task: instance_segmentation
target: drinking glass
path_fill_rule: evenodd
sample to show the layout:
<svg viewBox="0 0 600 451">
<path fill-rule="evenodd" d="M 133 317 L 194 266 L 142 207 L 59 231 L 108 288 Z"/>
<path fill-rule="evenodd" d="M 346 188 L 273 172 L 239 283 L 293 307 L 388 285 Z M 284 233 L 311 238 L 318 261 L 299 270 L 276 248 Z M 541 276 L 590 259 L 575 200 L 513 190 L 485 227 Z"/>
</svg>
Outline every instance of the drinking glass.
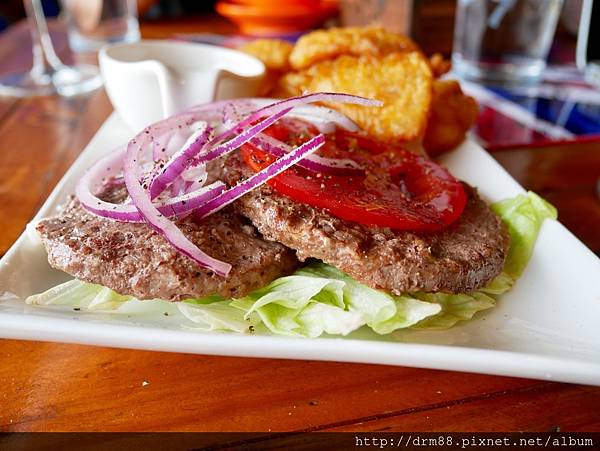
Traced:
<svg viewBox="0 0 600 451">
<path fill-rule="evenodd" d="M 410 34 L 411 30 L 413 11 L 413 0 L 340 0 L 341 23 L 345 26 L 353 26 L 380 25 L 391 31 L 406 34 Z"/>
<path fill-rule="evenodd" d="M 69 44 L 72 50 L 76 52 L 96 52 L 104 45 L 108 43 L 128 43 L 137 41 L 141 38 L 137 16 L 137 4 L 135 0 L 60 0 L 67 20 Z"/>
<path fill-rule="evenodd" d="M 460 76 L 469 80 L 497 83 L 534 83 L 539 80 L 546 65 L 546 59 L 551 46 L 562 5 L 562 0 L 458 0 L 452 58 L 454 71 Z"/>
<path fill-rule="evenodd" d="M 33 63 L 30 71 L 5 74 L 0 76 L 0 95 L 22 97 L 57 94 L 66 96 L 70 96 L 85 93 L 97 89 L 102 83 L 97 67 L 83 64 L 67 65 L 62 62 L 55 52 L 51 39 L 40 0 L 24 0 L 28 23 L 32 39 Z"/>
</svg>

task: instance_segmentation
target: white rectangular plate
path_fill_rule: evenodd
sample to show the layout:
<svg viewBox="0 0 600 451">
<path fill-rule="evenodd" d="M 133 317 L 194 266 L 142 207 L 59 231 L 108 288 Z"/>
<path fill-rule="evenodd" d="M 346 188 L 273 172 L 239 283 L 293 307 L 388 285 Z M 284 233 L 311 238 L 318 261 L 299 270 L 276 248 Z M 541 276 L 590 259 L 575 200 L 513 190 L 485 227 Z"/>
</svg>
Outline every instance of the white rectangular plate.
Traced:
<svg viewBox="0 0 600 451">
<path fill-rule="evenodd" d="M 511 292 L 502 296 L 497 306 L 478 315 L 472 320 L 445 331 L 402 331 L 383 337 L 362 329 L 344 338 L 305 339 L 276 336 L 205 332 L 183 330 L 167 317 L 156 318 L 130 317 L 37 308 L 25 305 L 21 299 L 68 279 L 65 274 L 49 267 L 43 247 L 33 235 L 24 233 L 0 262 L 0 337 L 191 353 L 341 361 L 411 366 L 515 376 L 600 385 L 600 260 L 557 221 L 547 221 L 543 226 L 530 264 Z M 491 202 L 518 195 L 524 190 L 486 152 L 473 142 L 466 141 L 460 148 L 446 156 L 443 161 L 455 175 L 477 187 L 484 198 Z M 36 216 L 36 220 L 51 215 L 73 190 L 84 169 L 97 159 L 131 137 L 131 133 L 114 113 L 107 121 L 64 177 Z"/>
</svg>

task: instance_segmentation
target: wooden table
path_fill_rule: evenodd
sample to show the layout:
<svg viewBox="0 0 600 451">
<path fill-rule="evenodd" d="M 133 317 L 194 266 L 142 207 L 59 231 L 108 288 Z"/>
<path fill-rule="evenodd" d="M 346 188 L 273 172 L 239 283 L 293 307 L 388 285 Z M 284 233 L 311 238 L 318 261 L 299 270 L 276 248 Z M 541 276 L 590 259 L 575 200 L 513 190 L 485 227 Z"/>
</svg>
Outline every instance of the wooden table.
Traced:
<svg viewBox="0 0 600 451">
<path fill-rule="evenodd" d="M 337 363 L 220 357 L 114 349 L 55 343 L 2 340 L 0 344 L 0 431 L 376 431 L 410 430 L 415 431 L 547 431 L 581 431 L 600 430 L 600 388 L 522 379 L 400 367 Z M 0 255 L 6 252 L 66 170 L 112 110 L 103 90 L 87 97 L 74 99 L 49 98 L 18 100 L 0 99 Z M 560 219 L 596 253 L 600 252 L 600 204 L 594 193 L 600 173 L 600 141 L 529 149 L 504 150 L 493 155 L 526 187 L 537 191 L 559 207 Z M 167 33 L 162 29 L 148 34 Z"/>
</svg>

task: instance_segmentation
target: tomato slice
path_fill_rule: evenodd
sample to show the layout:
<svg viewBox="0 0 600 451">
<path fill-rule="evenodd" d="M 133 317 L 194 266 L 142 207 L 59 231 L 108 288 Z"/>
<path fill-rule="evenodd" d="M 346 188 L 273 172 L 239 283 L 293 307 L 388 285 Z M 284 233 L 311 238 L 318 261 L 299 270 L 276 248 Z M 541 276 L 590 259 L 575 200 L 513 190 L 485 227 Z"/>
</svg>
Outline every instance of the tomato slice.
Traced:
<svg viewBox="0 0 600 451">
<path fill-rule="evenodd" d="M 357 133 L 352 133 L 340 129 L 326 136 L 326 142 L 318 152 L 322 156 L 332 158 L 351 158 L 365 169 L 365 174 L 357 177 L 316 173 L 296 166 L 271 179 L 268 184 L 281 193 L 297 201 L 325 209 L 335 216 L 358 223 L 404 230 L 435 232 L 447 227 L 459 218 L 466 204 L 467 197 L 463 184 L 434 162 L 403 149 Z M 292 146 L 299 145 L 317 134 L 318 130 L 311 124 L 298 119 L 282 119 L 264 132 Z M 241 149 L 244 160 L 253 170 L 258 171 L 270 165 L 276 158 L 252 144 L 244 144 Z"/>
</svg>

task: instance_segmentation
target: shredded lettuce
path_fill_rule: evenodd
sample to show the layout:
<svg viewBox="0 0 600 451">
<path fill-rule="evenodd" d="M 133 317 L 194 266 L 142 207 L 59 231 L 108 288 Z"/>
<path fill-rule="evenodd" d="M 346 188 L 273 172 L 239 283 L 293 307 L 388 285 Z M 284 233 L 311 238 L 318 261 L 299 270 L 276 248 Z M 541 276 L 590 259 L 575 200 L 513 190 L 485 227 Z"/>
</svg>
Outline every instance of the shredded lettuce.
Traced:
<svg viewBox="0 0 600 451">
<path fill-rule="evenodd" d="M 27 298 L 26 303 L 41 306 L 61 305 L 88 311 L 98 311 L 134 315 L 161 314 L 175 316 L 182 328 L 218 331 L 249 332 L 258 331 L 291 336 L 317 337 L 323 334 L 344 335 L 365 326 L 380 334 L 388 334 L 399 329 L 445 329 L 461 321 L 470 319 L 478 312 L 492 307 L 496 304 L 498 296 L 508 291 L 523 272 L 532 254 L 536 239 L 543 221 L 548 218 L 557 219 L 556 209 L 535 194 L 531 192 L 491 205 L 507 227 L 512 240 L 503 272 L 485 288 L 471 293 L 461 294 L 433 293 L 417 293 L 395 296 L 360 284 L 334 267 L 320 262 L 311 263 L 290 276 L 277 279 L 264 287 L 240 299 L 225 299 L 215 296 L 172 303 L 160 300 L 141 301 L 129 296 L 122 296 L 105 287 L 75 280 L 56 286 L 45 292 Z"/>
</svg>

